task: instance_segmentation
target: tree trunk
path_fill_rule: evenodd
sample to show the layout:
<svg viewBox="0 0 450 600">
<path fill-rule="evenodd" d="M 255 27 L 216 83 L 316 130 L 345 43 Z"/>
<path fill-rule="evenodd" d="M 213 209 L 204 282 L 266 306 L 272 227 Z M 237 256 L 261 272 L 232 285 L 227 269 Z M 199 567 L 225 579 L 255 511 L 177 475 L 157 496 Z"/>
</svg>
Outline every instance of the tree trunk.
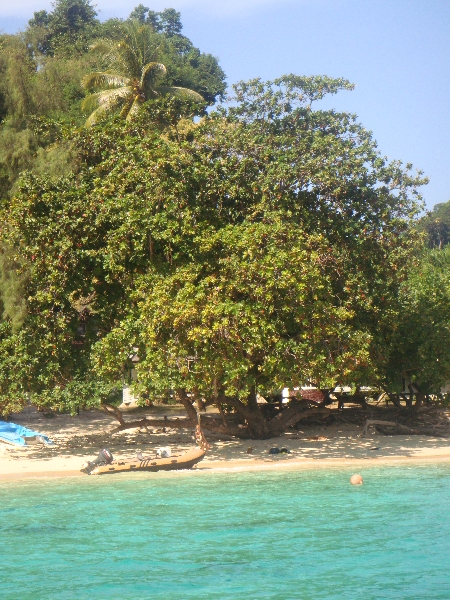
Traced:
<svg viewBox="0 0 450 600">
<path fill-rule="evenodd" d="M 418 431 L 409 427 L 403 425 L 395 421 L 372 420 L 368 419 L 366 421 L 362 435 L 363 438 L 367 435 L 368 427 L 371 426 L 378 426 L 392 428 L 396 430 L 400 434 L 405 434 L 403 435 L 412 434 L 418 434 Z"/>
<path fill-rule="evenodd" d="M 285 432 L 288 428 L 293 426 L 303 419 L 313 415 L 321 416 L 330 414 L 330 409 L 324 407 L 310 408 L 308 401 L 291 401 L 288 406 L 277 415 L 271 419 L 268 423 L 270 433 L 270 437 L 276 437 Z"/>
<path fill-rule="evenodd" d="M 222 418 L 222 421 L 223 425 L 227 431 L 229 431 L 229 427 L 221 402 L 217 401 L 217 403 L 216 403 L 219 410 L 219 412 Z"/>
<path fill-rule="evenodd" d="M 245 421 L 245 427 L 238 427 L 241 431 L 240 433 L 234 432 L 232 434 L 242 438 L 261 439 L 269 439 L 271 436 L 266 420 L 262 414 L 256 401 L 256 393 L 254 402 L 251 401 L 251 405 L 245 404 L 237 398 L 225 396 L 219 393 L 219 401 L 223 404 L 227 404 L 233 407 L 238 415 Z"/>
<path fill-rule="evenodd" d="M 223 422 L 211 415 L 202 419 L 202 428 L 218 434 L 235 436 L 241 439 L 266 439 L 279 436 L 299 421 L 312 415 L 326 415 L 330 413 L 329 409 L 322 407 L 309 408 L 309 401 L 293 400 L 273 418 L 266 419 L 262 413 L 256 399 L 256 394 L 253 389 L 246 404 L 235 397 L 227 397 L 222 393 L 218 393 L 217 403 Z M 197 412 L 184 389 L 176 389 L 176 397 L 185 409 L 188 419 L 151 419 L 145 418 L 138 420 L 126 422 L 120 410 L 110 405 L 103 404 L 102 409 L 109 415 L 117 419 L 119 426 L 113 431 L 121 431 L 135 427 L 170 428 L 180 429 L 196 427 L 198 420 Z M 226 404 L 233 407 L 236 414 L 243 423 L 232 423 L 232 419 L 226 419 L 222 404 Z"/>
<path fill-rule="evenodd" d="M 102 404 L 101 408 L 108 416 L 112 416 L 119 422 L 119 426 L 112 431 L 114 432 L 123 431 L 129 429 L 140 427 L 165 428 L 173 428 L 178 429 L 195 427 L 197 424 L 197 414 L 194 407 L 192 405 L 186 395 L 183 395 L 183 401 L 180 397 L 180 402 L 187 402 L 189 406 L 185 406 L 186 410 L 188 413 L 188 419 L 178 419 L 169 420 L 166 415 L 161 419 L 149 419 L 145 417 L 141 419 L 132 421 L 125 421 L 122 413 L 119 408 L 113 406 L 108 404 Z"/>
<path fill-rule="evenodd" d="M 121 412 L 118 408 L 113 406 L 109 404 L 103 403 L 102 405 L 101 403 L 101 408 L 107 415 L 112 416 L 118 420 L 120 424 L 120 426 L 124 426 L 125 422 L 123 416 Z"/>
<path fill-rule="evenodd" d="M 411 402 L 414 394 L 416 397 L 415 408 L 419 408 L 422 404 L 426 402 L 426 400 L 425 396 L 417 384 L 413 384 L 411 383 L 407 386 L 410 391 L 411 396 Z"/>
<path fill-rule="evenodd" d="M 196 426 L 198 421 L 198 417 L 197 412 L 195 408 L 190 400 L 187 395 L 186 390 L 180 388 L 176 390 L 176 395 L 181 404 L 183 405 L 187 413 L 188 417 L 193 425 Z"/>
<path fill-rule="evenodd" d="M 228 423 L 228 433 L 237 437 L 244 439 L 267 439 L 279 436 L 299 421 L 312 415 L 327 415 L 330 413 L 329 409 L 323 407 L 309 408 L 309 401 L 297 401 L 293 400 L 273 418 L 266 419 L 262 413 L 260 407 L 255 400 L 251 406 L 245 404 L 236 398 L 225 397 L 224 395 L 219 395 L 220 403 L 232 406 L 236 412 L 245 422 L 245 426 L 233 426 Z M 204 428 L 209 429 L 206 419 L 204 422 Z"/>
</svg>

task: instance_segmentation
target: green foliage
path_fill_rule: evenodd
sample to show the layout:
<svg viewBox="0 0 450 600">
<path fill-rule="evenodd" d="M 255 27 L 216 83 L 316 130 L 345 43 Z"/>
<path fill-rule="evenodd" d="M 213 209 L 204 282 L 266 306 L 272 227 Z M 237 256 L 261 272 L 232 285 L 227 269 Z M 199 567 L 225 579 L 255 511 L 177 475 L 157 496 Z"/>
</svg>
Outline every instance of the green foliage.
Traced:
<svg viewBox="0 0 450 600">
<path fill-rule="evenodd" d="M 11 325 L 12 332 L 19 330 L 25 320 L 27 311 L 26 302 L 24 294 L 28 281 L 28 270 L 26 265 L 18 263 L 15 259 L 13 250 L 6 244 L 4 244 L 0 250 L 0 306 L 3 310 L 0 318 L 9 320 Z"/>
<path fill-rule="evenodd" d="M 43 10 L 34 13 L 34 17 L 28 22 L 27 40 L 32 50 L 45 55 L 77 56 L 84 53 L 88 50 L 89 43 L 99 24 L 96 18 L 97 13 L 89 0 L 56 0 L 53 6 L 53 11 L 49 13 Z"/>
<path fill-rule="evenodd" d="M 204 102 L 204 97 L 197 92 L 202 91 L 208 96 L 207 101 L 222 93 L 224 88 L 223 75 L 214 58 L 199 53 L 185 37 L 181 40 L 183 48 L 174 43 L 168 34 L 155 33 L 154 27 L 136 19 L 115 24 L 115 35 L 106 39 L 99 40 L 91 49 L 103 58 L 106 71 L 90 73 L 83 78 L 83 86 L 90 91 L 101 89 L 87 97 L 83 103 L 83 109 L 87 111 L 94 110 L 86 122 L 87 126 L 93 125 L 112 111 L 121 106 L 121 115 L 130 118 L 137 114 L 146 100 L 170 94 L 182 98 L 191 98 L 197 102 Z M 196 54 L 187 60 L 182 54 L 189 47 L 190 52 Z M 177 78 L 182 81 L 183 85 L 178 85 Z M 215 84 L 215 89 L 211 89 L 211 83 Z"/>
<path fill-rule="evenodd" d="M 78 168 L 65 141 L 70 135 L 70 128 L 81 126 L 87 117 L 81 110 L 81 101 L 86 97 L 81 81 L 86 74 L 110 67 L 102 54 L 87 52 L 88 47 L 102 38 L 106 38 L 112 48 L 119 42 L 127 25 L 115 19 L 101 24 L 95 19 L 95 12 L 88 0 L 61 0 L 55 4 L 52 12 L 40 11 L 36 13 L 24 34 L 0 35 L 0 202 L 8 197 L 20 173 L 26 170 L 52 176 L 61 176 Z M 166 78 L 159 83 L 163 92 L 176 88 L 175 93 L 184 94 L 179 88 L 193 88 L 210 102 L 223 93 L 225 86 L 223 73 L 214 57 L 199 52 L 186 37 L 178 35 L 170 37 L 166 26 L 155 29 L 153 43 L 149 37 L 150 56 L 157 55 L 167 66 Z M 158 22 L 166 22 L 171 9 L 158 14 Z M 197 106 L 189 115 L 200 114 L 203 107 Z M 148 24 L 143 30 L 152 34 L 153 28 Z"/>
<path fill-rule="evenodd" d="M 444 203 L 436 204 L 431 211 L 426 214 L 426 216 L 422 217 L 418 223 L 418 230 L 426 233 L 428 246 L 431 248 L 441 248 L 447 245 L 450 240 L 450 201 Z"/>
<path fill-rule="evenodd" d="M 2 35 L 0 39 L 0 93 L 3 119 L 14 112 L 15 118 L 23 119 L 33 108 L 33 98 L 29 88 L 29 84 L 37 67 L 28 54 L 26 45 L 20 36 Z"/>
<path fill-rule="evenodd" d="M 427 250 L 418 256 L 400 290 L 401 309 L 394 323 L 387 350 L 389 357 L 387 370 L 388 380 L 392 388 L 399 384 L 399 373 L 419 382 L 424 392 L 439 394 L 443 386 L 450 382 L 450 354 L 448 350 L 448 341 L 450 333 L 450 246 L 446 246 L 443 250 Z"/>
<path fill-rule="evenodd" d="M 420 236 L 410 226 L 419 207 L 417 187 L 425 181 L 396 162 L 389 163 L 379 155 L 371 136 L 350 114 L 311 109 L 311 101 L 352 86 L 344 80 L 287 76 L 265 84 L 258 80 L 237 85 L 231 108 L 220 107 L 184 132 L 177 121 L 192 109 L 177 99 L 160 98 L 144 105 L 145 113 L 129 124 L 117 119 L 78 133 L 72 141 L 77 171 L 60 179 L 23 175 L 15 195 L 1 216 L 18 263 L 28 265 L 27 316 L 19 332 L 6 334 L 1 347 L 1 365 L 24 361 L 29 365 L 3 387 L 3 395 L 37 394 L 56 405 L 53 389 L 65 390 L 71 381 L 103 381 L 113 386 L 122 376 L 130 353 L 139 348 L 139 387 L 152 397 L 173 389 L 185 389 L 207 396 L 246 401 L 256 390 L 270 391 L 289 381 L 298 383 L 311 378 L 322 384 L 341 382 L 370 383 L 385 378 L 386 358 L 383 348 L 399 311 L 399 291 Z"/>
<path fill-rule="evenodd" d="M 70 59 L 53 57 L 46 57 L 38 70 L 36 60 L 29 55 L 27 46 L 22 36 L 0 36 L 0 103 L 3 120 L 0 124 L 0 200 L 7 198 L 21 171 L 36 169 L 49 174 L 60 174 L 72 168 L 67 150 L 63 148 L 60 153 L 53 152 L 67 159 L 61 161 L 51 160 L 52 150 L 67 135 L 70 128 L 84 121 L 79 107 L 80 99 L 85 96 L 80 83 L 81 76 L 92 66 L 91 57 Z M 50 159 L 45 166 L 44 156 Z"/>
<path fill-rule="evenodd" d="M 408 326 L 402 311 L 413 314 L 420 302 L 407 304 L 406 283 L 413 281 L 409 266 L 421 237 L 411 225 L 420 206 L 422 175 L 380 156 L 370 134 L 350 114 L 316 109 L 314 103 L 327 95 L 354 88 L 347 80 L 289 75 L 267 83 L 257 79 L 235 85 L 232 104 L 203 115 L 205 105 L 224 95 L 224 74 L 213 56 L 201 53 L 182 33 L 180 15 L 173 8 L 157 13 L 140 4 L 125 22 L 112 20 L 100 25 L 88 0 L 58 0 L 52 12 L 36 12 L 25 35 L 0 37 L 0 133 L 1 237 L 0 286 L 2 318 L 0 325 L 0 410 L 6 413 L 27 400 L 73 411 L 105 399 L 123 375 L 130 353 L 138 349 L 139 388 L 151 395 L 179 388 L 209 397 L 250 402 L 256 389 L 264 392 L 312 378 L 319 383 L 388 381 L 398 369 L 405 369 L 407 352 L 391 336 Z M 80 80 L 93 95 L 84 100 L 85 109 L 105 114 L 117 107 L 134 118 L 127 123 L 116 116 L 88 130 L 75 131 L 81 123 L 80 101 L 84 95 Z M 203 114 L 199 124 L 191 121 L 194 114 Z M 98 52 L 85 52 L 92 43 Z"/>
<path fill-rule="evenodd" d="M 161 12 L 152 11 L 147 7 L 141 4 L 139 4 L 131 13 L 129 17 L 130 20 L 137 20 L 141 23 L 146 23 L 150 25 L 155 32 L 162 33 L 169 37 L 178 36 L 181 34 L 182 26 L 180 13 L 171 7 Z"/>
</svg>

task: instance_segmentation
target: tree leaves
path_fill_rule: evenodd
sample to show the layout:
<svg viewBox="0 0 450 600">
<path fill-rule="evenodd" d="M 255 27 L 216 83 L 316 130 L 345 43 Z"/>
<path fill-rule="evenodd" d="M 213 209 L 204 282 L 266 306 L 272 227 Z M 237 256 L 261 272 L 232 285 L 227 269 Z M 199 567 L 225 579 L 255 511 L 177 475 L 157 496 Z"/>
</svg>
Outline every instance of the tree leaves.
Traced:
<svg viewBox="0 0 450 600">
<path fill-rule="evenodd" d="M 128 123 L 115 119 L 78 133 L 72 142 L 79 166 L 78 173 L 56 181 L 24 175 L 16 196 L 2 216 L 17 255 L 30 263 L 30 280 L 27 286 L 29 312 L 17 350 L 21 356 L 35 354 L 36 382 L 26 380 L 30 390 L 50 390 L 56 383 L 63 390 L 70 380 L 117 382 L 132 350 L 140 355 L 138 388 L 147 394 L 160 394 L 169 389 L 187 389 L 205 397 L 247 402 L 256 389 L 266 392 L 311 379 L 323 385 L 348 382 L 368 384 L 386 377 L 386 356 L 381 352 L 399 312 L 399 290 L 420 237 L 411 228 L 421 177 L 379 156 L 370 134 L 350 114 L 310 109 L 310 98 L 348 85 L 340 80 L 283 78 L 286 90 L 273 82 L 240 84 L 238 102 L 216 109 L 185 131 L 178 122 L 192 107 L 180 98 L 159 98 L 143 105 L 143 113 Z M 45 342 L 39 351 L 31 341 L 36 331 Z M 11 338 L 7 335 L 3 346 L 11 351 Z M 83 324 L 82 340 L 77 329 Z"/>
</svg>

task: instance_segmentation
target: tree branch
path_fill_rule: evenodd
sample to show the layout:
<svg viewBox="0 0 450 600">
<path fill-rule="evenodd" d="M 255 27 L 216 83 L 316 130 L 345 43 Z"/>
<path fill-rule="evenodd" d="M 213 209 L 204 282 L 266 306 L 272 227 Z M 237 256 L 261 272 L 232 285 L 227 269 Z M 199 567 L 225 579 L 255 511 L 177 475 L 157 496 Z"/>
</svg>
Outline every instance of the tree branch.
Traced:
<svg viewBox="0 0 450 600">
<path fill-rule="evenodd" d="M 118 420 L 120 424 L 120 426 L 124 426 L 125 424 L 122 413 L 121 412 L 118 408 L 106 403 L 102 403 L 101 405 L 101 409 L 109 416 L 111 416 Z"/>
</svg>

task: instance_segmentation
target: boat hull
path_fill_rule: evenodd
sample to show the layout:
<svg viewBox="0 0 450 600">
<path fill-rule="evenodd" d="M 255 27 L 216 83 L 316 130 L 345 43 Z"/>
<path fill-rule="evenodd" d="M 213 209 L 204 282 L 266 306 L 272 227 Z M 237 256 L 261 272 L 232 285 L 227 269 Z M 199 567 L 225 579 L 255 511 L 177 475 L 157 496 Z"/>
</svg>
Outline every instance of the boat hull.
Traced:
<svg viewBox="0 0 450 600">
<path fill-rule="evenodd" d="M 164 458 L 146 458 L 143 460 L 136 459 L 126 460 L 120 460 L 114 461 L 110 464 L 97 467 L 91 472 L 91 475 L 99 475 L 112 474 L 120 472 L 133 472 L 142 471 L 151 472 L 190 469 L 203 459 L 205 454 L 205 450 L 199 448 L 195 448 L 181 455 Z"/>
</svg>

